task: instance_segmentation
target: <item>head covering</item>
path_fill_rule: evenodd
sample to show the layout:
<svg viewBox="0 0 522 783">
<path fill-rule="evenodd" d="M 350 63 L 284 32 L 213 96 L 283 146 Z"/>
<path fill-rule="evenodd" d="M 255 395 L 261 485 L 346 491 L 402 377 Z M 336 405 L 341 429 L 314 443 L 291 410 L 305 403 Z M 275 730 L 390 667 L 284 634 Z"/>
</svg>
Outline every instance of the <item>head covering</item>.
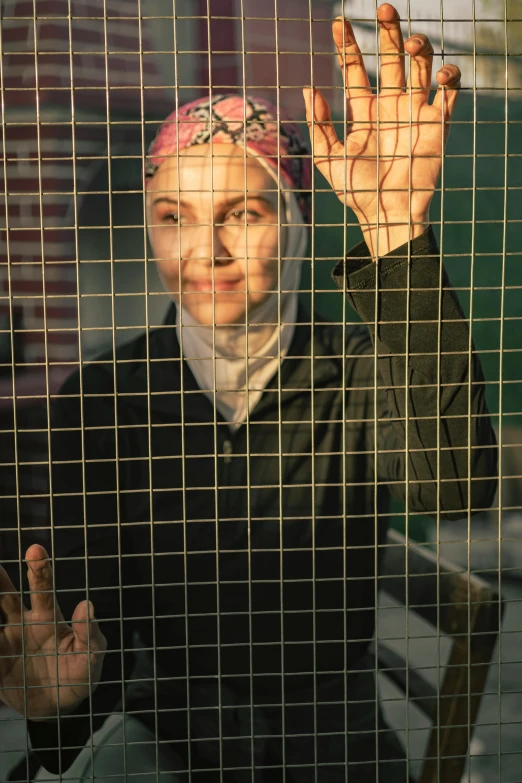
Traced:
<svg viewBox="0 0 522 783">
<path fill-rule="evenodd" d="M 302 261 L 307 248 L 310 205 L 311 162 L 297 125 L 285 119 L 278 119 L 277 109 L 264 99 L 235 95 L 215 95 L 189 103 L 170 114 L 162 124 L 149 148 L 145 171 L 145 186 L 149 188 L 151 179 L 163 161 L 190 146 L 206 144 L 234 144 L 241 147 L 263 165 L 281 188 L 284 201 L 287 229 L 278 289 L 261 304 L 247 313 L 248 322 L 240 325 L 202 325 L 182 306 L 178 308 L 176 327 L 185 358 L 200 388 L 216 406 L 232 429 L 239 427 L 258 402 L 268 381 L 277 371 L 288 350 L 295 328 Z"/>
</svg>

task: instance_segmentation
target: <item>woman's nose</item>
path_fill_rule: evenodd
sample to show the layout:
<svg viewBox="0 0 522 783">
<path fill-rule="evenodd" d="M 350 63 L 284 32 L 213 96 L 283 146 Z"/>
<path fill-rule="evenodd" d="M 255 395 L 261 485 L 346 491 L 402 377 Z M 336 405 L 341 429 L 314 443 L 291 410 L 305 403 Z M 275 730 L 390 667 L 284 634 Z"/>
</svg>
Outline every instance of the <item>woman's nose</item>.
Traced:
<svg viewBox="0 0 522 783">
<path fill-rule="evenodd" d="M 220 265 L 227 264 L 234 258 L 224 240 L 224 234 L 223 225 L 212 223 L 200 227 L 199 231 L 197 252 L 195 254 L 198 259 L 205 262 L 209 265 L 213 263 Z"/>
</svg>

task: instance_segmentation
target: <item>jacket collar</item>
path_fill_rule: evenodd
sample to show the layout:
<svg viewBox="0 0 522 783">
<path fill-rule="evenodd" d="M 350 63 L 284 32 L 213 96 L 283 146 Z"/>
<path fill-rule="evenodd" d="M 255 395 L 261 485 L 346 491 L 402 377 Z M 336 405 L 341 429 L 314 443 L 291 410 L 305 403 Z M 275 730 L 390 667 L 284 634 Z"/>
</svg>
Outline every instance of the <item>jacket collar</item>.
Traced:
<svg viewBox="0 0 522 783">
<path fill-rule="evenodd" d="M 151 411 L 167 414 L 171 418 L 203 423 L 223 420 L 208 398 L 199 388 L 187 362 L 182 359 L 175 326 L 176 320 L 176 309 L 173 303 L 167 313 L 162 327 L 151 331 L 140 341 L 143 354 L 130 363 L 126 362 L 119 366 L 121 370 L 118 374 L 118 397 L 125 400 L 125 404 L 141 407 L 150 407 Z M 335 327 L 312 324 L 309 312 L 300 301 L 298 309 L 297 323 L 289 349 L 281 367 L 280 380 L 277 373 L 272 377 L 250 417 L 255 418 L 279 407 L 279 394 L 266 392 L 278 391 L 279 383 L 284 392 L 285 405 L 294 398 L 310 392 L 312 375 L 310 358 L 314 357 L 314 388 L 325 386 L 336 379 L 341 380 L 342 370 L 342 358 L 330 339 L 325 339 L 327 329 L 331 333 Z M 182 406 L 181 398 L 182 393 L 185 399 Z"/>
</svg>

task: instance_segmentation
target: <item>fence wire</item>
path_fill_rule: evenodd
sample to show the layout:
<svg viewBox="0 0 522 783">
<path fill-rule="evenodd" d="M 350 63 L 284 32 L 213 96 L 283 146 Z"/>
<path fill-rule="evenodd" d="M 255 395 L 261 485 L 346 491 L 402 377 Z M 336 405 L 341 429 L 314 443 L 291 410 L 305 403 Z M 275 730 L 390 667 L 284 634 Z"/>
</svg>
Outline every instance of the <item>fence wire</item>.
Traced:
<svg viewBox="0 0 522 783">
<path fill-rule="evenodd" d="M 0 331 L 0 773 L 10 781 L 117 779 L 183 781 L 515 783 L 521 779 L 520 718 L 522 555 L 521 354 L 522 16 L 515 0 L 402 1 L 396 5 L 318 0 L 6 0 L 1 4 L 2 200 Z"/>
</svg>

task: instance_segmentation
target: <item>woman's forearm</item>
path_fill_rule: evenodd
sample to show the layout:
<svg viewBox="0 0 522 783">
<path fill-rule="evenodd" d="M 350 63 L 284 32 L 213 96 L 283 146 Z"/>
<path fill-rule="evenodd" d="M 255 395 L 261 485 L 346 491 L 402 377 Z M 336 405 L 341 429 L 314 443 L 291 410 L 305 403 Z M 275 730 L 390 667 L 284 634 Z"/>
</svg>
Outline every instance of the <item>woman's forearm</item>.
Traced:
<svg viewBox="0 0 522 783">
<path fill-rule="evenodd" d="M 440 262 L 438 246 L 433 232 L 430 228 L 418 239 L 394 250 L 385 258 L 381 257 L 378 268 L 370 261 L 369 249 L 361 245 L 352 250 L 345 263 L 335 270 L 334 277 L 370 330 L 377 349 L 381 408 L 377 415 L 379 442 L 377 464 L 379 480 L 389 482 L 393 492 L 406 501 L 412 510 L 430 514 L 457 516 L 489 507 L 496 488 L 496 442 L 485 400 L 484 380 L 478 356 L 470 339 L 469 326 Z"/>
</svg>

